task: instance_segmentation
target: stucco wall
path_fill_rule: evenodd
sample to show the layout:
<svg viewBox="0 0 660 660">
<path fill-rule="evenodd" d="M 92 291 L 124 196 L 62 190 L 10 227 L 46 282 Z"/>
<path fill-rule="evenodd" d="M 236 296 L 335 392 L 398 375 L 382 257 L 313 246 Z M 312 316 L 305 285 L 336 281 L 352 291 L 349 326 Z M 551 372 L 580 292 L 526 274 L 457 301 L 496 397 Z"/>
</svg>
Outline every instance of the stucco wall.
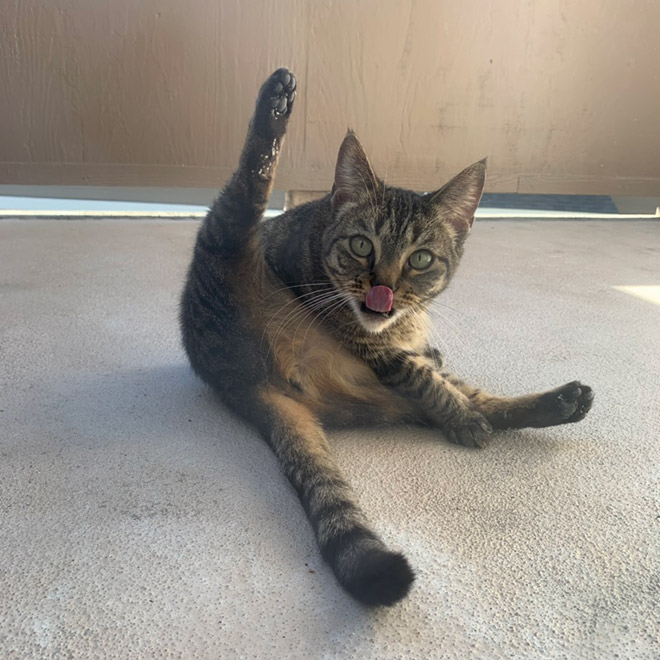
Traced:
<svg viewBox="0 0 660 660">
<path fill-rule="evenodd" d="M 471 161 L 490 155 L 490 191 L 593 193 L 652 195 L 660 194 L 660 51 L 657 47 L 660 4 L 654 0 L 464 0 L 363 0 L 359 1 L 249 0 L 3 0 L 0 9 L 0 183 L 212 187 L 223 181 L 234 167 L 259 83 L 276 66 L 287 65 L 299 76 L 300 93 L 277 183 L 282 189 L 323 190 L 330 185 L 334 157 L 347 125 L 355 128 L 381 174 L 390 182 L 422 189 L 432 188 Z"/>
</svg>

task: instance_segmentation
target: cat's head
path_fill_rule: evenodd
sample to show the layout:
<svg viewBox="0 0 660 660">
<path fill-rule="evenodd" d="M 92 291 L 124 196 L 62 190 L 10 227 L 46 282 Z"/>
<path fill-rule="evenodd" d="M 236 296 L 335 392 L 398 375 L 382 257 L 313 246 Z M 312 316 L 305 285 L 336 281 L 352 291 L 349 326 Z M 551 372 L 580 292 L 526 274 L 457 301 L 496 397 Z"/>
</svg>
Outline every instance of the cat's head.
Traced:
<svg viewBox="0 0 660 660">
<path fill-rule="evenodd" d="M 411 191 L 388 187 L 376 177 L 364 150 L 355 135 L 349 131 L 339 151 L 332 194 L 333 221 L 328 225 L 323 236 L 323 265 L 334 286 L 345 294 L 362 326 L 370 332 L 380 332 L 403 315 L 422 308 L 445 288 L 456 270 L 480 200 L 485 182 L 486 161 L 477 162 L 464 170 L 436 192 L 422 195 Z"/>
</svg>

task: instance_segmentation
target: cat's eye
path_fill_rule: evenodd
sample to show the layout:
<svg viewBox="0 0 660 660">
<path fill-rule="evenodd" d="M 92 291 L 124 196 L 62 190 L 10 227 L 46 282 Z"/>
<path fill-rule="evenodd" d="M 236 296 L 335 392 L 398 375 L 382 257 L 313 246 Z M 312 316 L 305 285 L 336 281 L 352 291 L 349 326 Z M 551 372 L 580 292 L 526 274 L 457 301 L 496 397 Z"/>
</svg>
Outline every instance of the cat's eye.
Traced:
<svg viewBox="0 0 660 660">
<path fill-rule="evenodd" d="M 362 257 L 366 257 L 370 255 L 373 249 L 373 245 L 371 241 L 367 238 L 363 236 L 358 235 L 350 238 L 350 246 L 352 251 L 358 256 Z"/>
<path fill-rule="evenodd" d="M 433 261 L 433 256 L 431 252 L 427 250 L 422 249 L 415 252 L 410 256 L 409 261 L 411 267 L 417 270 L 423 270 L 429 267 Z"/>
</svg>

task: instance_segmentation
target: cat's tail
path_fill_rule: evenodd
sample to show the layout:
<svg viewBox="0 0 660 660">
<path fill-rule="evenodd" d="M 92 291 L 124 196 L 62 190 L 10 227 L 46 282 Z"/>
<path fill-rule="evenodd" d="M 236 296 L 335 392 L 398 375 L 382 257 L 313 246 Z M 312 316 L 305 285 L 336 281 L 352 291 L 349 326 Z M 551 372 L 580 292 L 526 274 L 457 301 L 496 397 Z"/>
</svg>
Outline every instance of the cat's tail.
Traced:
<svg viewBox="0 0 660 660">
<path fill-rule="evenodd" d="M 355 598 L 366 605 L 375 606 L 391 606 L 406 596 L 414 580 L 414 574 L 408 562 L 403 554 L 390 551 L 376 535 L 363 524 L 355 520 L 349 529 L 340 529 L 337 525 L 330 536 L 319 542 L 324 559 L 329 563 L 342 586 Z M 321 514 L 327 518 L 337 512 Z"/>
<path fill-rule="evenodd" d="M 296 490 L 315 532 L 322 555 L 331 567 L 342 586 L 359 601 L 369 606 L 389 606 L 404 598 L 412 585 L 415 575 L 403 554 L 390 551 L 369 526 L 364 516 L 354 501 L 351 490 L 331 458 L 322 428 L 313 415 L 305 406 L 272 387 L 268 387 L 260 396 L 260 402 L 266 406 L 251 409 L 251 418 L 260 427 L 277 456 L 286 475 Z"/>
</svg>

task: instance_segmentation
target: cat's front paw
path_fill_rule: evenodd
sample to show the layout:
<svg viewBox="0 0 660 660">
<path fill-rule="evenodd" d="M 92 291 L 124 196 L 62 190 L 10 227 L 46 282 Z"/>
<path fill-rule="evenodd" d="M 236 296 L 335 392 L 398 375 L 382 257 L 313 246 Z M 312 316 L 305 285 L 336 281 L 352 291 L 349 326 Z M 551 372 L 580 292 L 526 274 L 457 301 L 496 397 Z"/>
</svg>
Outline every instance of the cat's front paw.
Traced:
<svg viewBox="0 0 660 660">
<path fill-rule="evenodd" d="M 577 422 L 583 419 L 591 408 L 594 397 L 592 388 L 577 381 L 574 381 L 541 395 L 535 409 L 535 426 L 550 426 Z"/>
<path fill-rule="evenodd" d="M 491 425 L 485 417 L 474 410 L 472 413 L 463 420 L 459 422 L 443 425 L 442 430 L 448 440 L 452 443 L 474 448 L 482 448 L 486 447 L 493 429 Z"/>
<path fill-rule="evenodd" d="M 258 99 L 255 117 L 256 126 L 255 127 L 260 134 L 270 139 L 279 139 L 284 135 L 289 117 L 292 110 L 296 94 L 296 79 L 292 72 L 285 68 L 280 68 L 273 73 L 264 83 L 261 88 Z"/>
</svg>

